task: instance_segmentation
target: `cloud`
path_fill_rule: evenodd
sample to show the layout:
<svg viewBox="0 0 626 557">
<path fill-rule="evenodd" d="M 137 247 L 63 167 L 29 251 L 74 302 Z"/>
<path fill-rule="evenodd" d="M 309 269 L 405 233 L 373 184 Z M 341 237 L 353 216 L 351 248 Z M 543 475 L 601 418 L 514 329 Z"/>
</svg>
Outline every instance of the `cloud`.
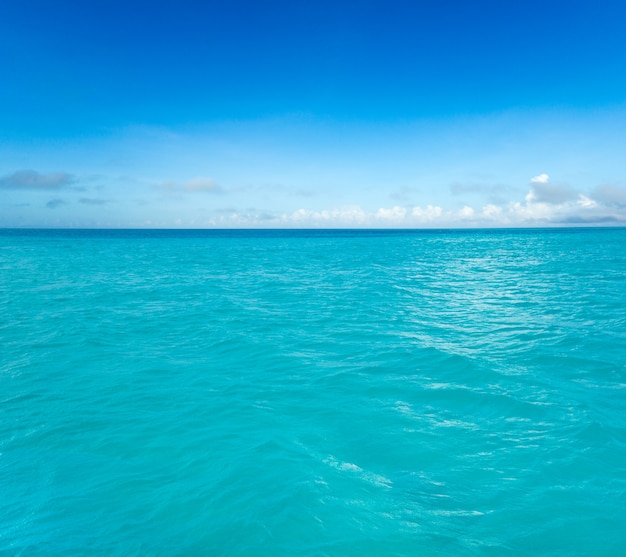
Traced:
<svg viewBox="0 0 626 557">
<path fill-rule="evenodd" d="M 381 207 L 374 211 L 365 211 L 359 206 L 351 206 L 327 210 L 315 211 L 300 209 L 290 214 L 283 214 L 276 220 L 285 226 L 314 227 L 326 227 L 330 226 L 349 227 L 392 227 L 431 226 L 444 225 L 450 222 L 452 214 L 443 211 L 441 207 L 429 205 L 424 208 L 419 206 L 411 207 L 394 206 L 389 208 Z M 236 220 L 241 220 L 243 215 L 238 214 L 230 216 Z"/>
<path fill-rule="evenodd" d="M 7 189 L 36 190 L 58 190 L 66 187 L 72 184 L 75 180 L 73 176 L 67 173 L 61 172 L 56 173 L 42 174 L 32 170 L 22 170 L 0 178 L 0 189 Z"/>
<path fill-rule="evenodd" d="M 317 210 L 302 208 L 289 212 L 268 211 L 260 208 L 239 208 L 231 207 L 212 210 L 202 221 L 189 220 L 188 225 L 221 228 L 429 228 L 484 227 L 523 227 L 577 225 L 605 225 L 626 223 L 626 208 L 612 208 L 588 195 L 579 194 L 576 198 L 560 203 L 549 203 L 530 199 L 500 203 L 488 203 L 476 208 L 469 205 L 453 210 L 434 205 L 419 206 L 399 205 L 366 210 L 356 205 Z"/>
<path fill-rule="evenodd" d="M 363 211 L 359 206 L 349 206 L 335 209 L 318 211 L 312 211 L 304 209 L 299 209 L 290 214 L 284 214 L 280 216 L 281 223 L 291 226 L 362 226 L 367 224 L 372 216 Z"/>
<path fill-rule="evenodd" d="M 558 204 L 574 200 L 578 198 L 579 194 L 576 190 L 566 185 L 550 183 L 548 174 L 542 174 L 531 179 L 531 189 L 526 197 L 526 202 L 536 202 L 554 204 Z"/>
<path fill-rule="evenodd" d="M 473 208 L 467 205 L 458 211 L 458 217 L 464 220 L 470 219 L 474 216 L 475 212 Z"/>
<path fill-rule="evenodd" d="M 62 199 L 56 198 L 52 199 L 46 203 L 45 207 L 49 209 L 54 209 L 60 206 L 67 204 L 67 202 Z"/>
<path fill-rule="evenodd" d="M 209 178 L 198 177 L 185 182 L 165 181 L 160 187 L 162 190 L 173 193 L 218 193 L 222 192 L 222 188 L 213 180 Z"/>
<path fill-rule="evenodd" d="M 526 203 L 513 202 L 509 204 L 507 217 L 515 224 L 525 225 L 576 224 L 605 224 L 626 222 L 626 206 L 611 205 L 594 198 L 594 194 L 586 195 L 581 193 L 577 194 L 568 188 L 567 195 L 561 195 L 559 203 L 555 202 L 556 196 L 547 200 L 539 200 L 534 194 L 534 190 L 530 191 L 526 198 Z"/>
<path fill-rule="evenodd" d="M 582 194 L 579 194 L 577 202 L 578 205 L 584 208 L 593 208 L 598 206 L 598 203 L 592 199 Z"/>
<path fill-rule="evenodd" d="M 540 175 L 536 176 L 531 179 L 531 183 L 536 184 L 544 184 L 549 182 L 549 175 L 544 173 L 540 174 Z"/>
<path fill-rule="evenodd" d="M 613 185 L 603 185 L 596 187 L 592 194 L 593 198 L 609 206 L 618 207 L 626 207 L 626 188 Z"/>
<path fill-rule="evenodd" d="M 399 206 L 395 206 L 391 208 L 379 208 L 375 215 L 376 218 L 381 220 L 398 221 L 403 220 L 407 213 L 407 209 Z"/>
<path fill-rule="evenodd" d="M 626 222 L 626 219 L 611 215 L 601 215 L 593 216 L 573 215 L 563 219 L 560 223 L 563 224 L 570 224 L 574 225 L 579 224 L 617 224 Z"/>
<path fill-rule="evenodd" d="M 486 204 L 482 209 L 481 216 L 485 219 L 492 221 L 501 221 L 502 214 L 503 210 L 500 206 L 493 204 Z"/>
<path fill-rule="evenodd" d="M 420 222 L 431 222 L 439 219 L 442 217 L 443 211 L 441 207 L 437 206 L 428 205 L 425 209 L 419 206 L 414 207 L 411 212 L 412 217 L 414 217 Z"/>
</svg>

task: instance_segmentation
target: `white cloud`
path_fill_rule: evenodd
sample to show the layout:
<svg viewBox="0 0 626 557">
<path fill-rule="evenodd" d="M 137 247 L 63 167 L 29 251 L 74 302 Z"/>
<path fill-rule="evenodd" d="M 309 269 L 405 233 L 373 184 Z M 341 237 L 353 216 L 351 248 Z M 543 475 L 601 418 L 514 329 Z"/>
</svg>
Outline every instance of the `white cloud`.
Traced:
<svg viewBox="0 0 626 557">
<path fill-rule="evenodd" d="M 442 208 L 438 206 L 428 205 L 425 209 L 419 206 L 415 206 L 412 210 L 411 215 L 421 222 L 431 222 L 435 220 L 440 219 L 443 213 Z"/>
<path fill-rule="evenodd" d="M 315 227 L 326 226 L 362 226 L 367 224 L 371 220 L 371 215 L 369 215 L 358 206 L 349 206 L 328 210 L 314 211 L 303 209 L 299 209 L 290 214 L 284 214 L 280 215 L 279 220 L 282 224 L 289 226 L 311 226 Z"/>
<path fill-rule="evenodd" d="M 153 219 L 146 226 L 168 227 L 261 228 L 431 228 L 480 227 L 508 227 L 609 224 L 626 223 L 626 207 L 608 206 L 588 195 L 581 194 L 577 199 L 558 204 L 534 201 L 513 201 L 503 204 L 489 203 L 479 208 L 466 205 L 459 209 L 449 210 L 433 205 L 411 207 L 401 206 L 381 207 L 371 210 L 366 210 L 357 205 L 314 210 L 306 208 L 283 212 L 261 208 L 244 208 L 232 206 L 228 209 L 214 209 L 203 214 L 172 215 L 171 220 Z M 54 208 L 63 204 L 62 200 L 53 200 L 47 207 Z M 182 217 L 179 223 L 174 219 Z"/>
<path fill-rule="evenodd" d="M 593 208 L 598 206 L 597 202 L 590 198 L 582 194 L 580 194 L 577 202 L 581 207 L 588 208 Z"/>
<path fill-rule="evenodd" d="M 310 210 L 302 208 L 289 213 L 260 216 L 243 212 L 234 212 L 214 218 L 210 220 L 210 226 L 249 226 L 272 227 L 281 226 L 285 227 L 320 228 L 345 227 L 367 228 L 388 227 L 405 227 L 422 226 L 430 224 L 439 225 L 452 225 L 451 214 L 444 213 L 440 207 L 429 206 L 424 209 L 417 207 L 411 209 L 399 206 L 382 207 L 374 211 L 366 211 L 359 206 L 347 206 L 325 210 Z"/>
<path fill-rule="evenodd" d="M 399 227 L 431 227 L 490 226 L 500 227 L 511 226 L 546 226 L 563 224 L 626 223 L 626 207 L 611 207 L 595 199 L 591 195 L 577 194 L 573 198 L 570 188 L 555 186 L 552 201 L 538 200 L 546 197 L 544 189 L 538 199 L 533 188 L 524 201 L 510 201 L 506 203 L 488 203 L 477 209 L 467 204 L 457 210 L 447 210 L 437 205 L 407 207 L 403 206 L 380 207 L 369 212 L 357 205 L 321 210 L 301 208 L 290 213 L 261 213 L 257 210 L 243 211 L 233 211 L 210 220 L 210 226 L 241 227 L 246 226 L 300 228 L 315 228 L 352 227 L 356 228 Z M 552 184 L 538 181 L 539 188 Z M 557 203 L 555 199 L 564 199 Z"/>
<path fill-rule="evenodd" d="M 492 204 L 486 204 L 482 209 L 481 216 L 488 220 L 499 220 L 502 215 L 502 207 Z"/>
<path fill-rule="evenodd" d="M 540 175 L 536 176 L 531 179 L 531 183 L 536 184 L 544 184 L 549 182 L 549 175 L 544 173 L 540 174 Z"/>
<path fill-rule="evenodd" d="M 404 207 L 395 206 L 391 208 L 379 208 L 375 215 L 377 219 L 383 220 L 398 221 L 403 220 L 406 215 L 407 211 Z"/>
<path fill-rule="evenodd" d="M 576 224 L 617 223 L 626 222 L 626 207 L 606 203 L 592 197 L 592 195 L 577 194 L 570 188 L 562 188 L 554 191 L 552 197 L 538 198 L 532 189 L 526 197 L 526 203 L 513 202 L 509 204 L 508 211 L 511 221 L 523 226 L 559 224 Z"/>
<path fill-rule="evenodd" d="M 470 219 L 474 216 L 475 212 L 473 208 L 469 206 L 465 205 L 462 209 L 459 210 L 458 215 L 461 219 Z"/>
<path fill-rule="evenodd" d="M 540 202 L 536 202 L 527 195 L 525 204 L 518 202 L 510 202 L 508 209 L 508 213 L 512 221 L 521 225 L 525 224 L 532 225 L 538 224 L 538 221 L 549 222 L 558 209 L 546 203 Z"/>
</svg>

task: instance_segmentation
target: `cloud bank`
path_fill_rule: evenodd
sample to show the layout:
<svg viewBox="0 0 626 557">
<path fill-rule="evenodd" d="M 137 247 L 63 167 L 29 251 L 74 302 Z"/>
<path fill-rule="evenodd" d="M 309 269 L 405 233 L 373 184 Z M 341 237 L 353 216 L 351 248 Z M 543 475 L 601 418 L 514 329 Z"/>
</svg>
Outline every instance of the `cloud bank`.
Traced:
<svg viewBox="0 0 626 557">
<path fill-rule="evenodd" d="M 556 226 L 579 225 L 626 225 L 626 188 L 613 185 L 600 186 L 588 194 L 584 194 L 565 184 L 553 184 L 546 173 L 530 179 L 530 187 L 523 201 L 510 201 L 502 203 L 489 203 L 476 207 L 467 204 L 457 209 L 446 209 L 439 205 L 397 205 L 370 210 L 354 205 L 324 210 L 312 210 L 301 208 L 291 212 L 263 212 L 263 216 L 253 211 L 239 212 L 235 210 L 225 211 L 204 223 L 209 227 L 243 227 L 247 226 L 274 227 L 330 228 L 334 227 L 387 228 L 511 227 Z"/>
<path fill-rule="evenodd" d="M 238 228 L 436 228 L 517 227 L 589 225 L 626 225 L 626 187 L 620 184 L 603 184 L 590 189 L 581 190 L 564 182 L 554 181 L 545 172 L 528 179 L 526 190 L 506 184 L 455 183 L 448 188 L 452 197 L 442 198 L 436 190 L 429 192 L 414 187 L 407 196 L 392 196 L 391 206 L 380 204 L 382 199 L 391 197 L 383 190 L 372 195 L 372 190 L 332 196 L 301 195 L 296 185 L 287 186 L 252 184 L 248 185 L 230 184 L 223 188 L 211 178 L 199 177 L 185 181 L 144 182 L 138 181 L 124 184 L 125 189 L 134 188 L 135 197 L 124 196 L 120 186 L 106 186 L 112 189 L 107 197 L 79 195 L 73 175 L 66 173 L 39 173 L 28 169 L 0 177 L 0 188 L 12 191 L 12 209 L 5 222 L 23 222 L 31 214 L 37 214 L 37 207 L 54 210 L 71 220 L 71 226 L 90 225 L 105 214 L 114 217 L 118 226 Z M 20 202 L 19 197 L 27 192 L 52 193 L 60 190 L 64 194 L 48 195 L 37 204 Z M 412 202 L 412 196 L 420 196 L 423 201 L 419 204 Z M 348 203 L 333 206 L 333 201 Z"/>
</svg>

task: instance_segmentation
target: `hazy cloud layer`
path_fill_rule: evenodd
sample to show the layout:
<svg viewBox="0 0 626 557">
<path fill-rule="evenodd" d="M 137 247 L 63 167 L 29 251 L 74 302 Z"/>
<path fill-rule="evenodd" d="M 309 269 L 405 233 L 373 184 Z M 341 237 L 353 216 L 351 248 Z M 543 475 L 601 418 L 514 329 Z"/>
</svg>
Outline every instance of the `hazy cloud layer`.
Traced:
<svg viewBox="0 0 626 557">
<path fill-rule="evenodd" d="M 621 187 L 613 185 L 604 185 L 596 187 L 592 194 L 593 198 L 600 202 L 610 206 L 622 207 L 626 207 L 626 187 Z"/>
<path fill-rule="evenodd" d="M 319 199 L 314 185 L 307 189 L 276 184 L 254 185 L 223 188 L 210 178 L 199 177 L 186 181 L 167 181 L 156 187 L 140 183 L 136 190 L 137 197 L 125 201 L 117 194 L 100 198 L 94 190 L 94 197 L 77 194 L 73 176 L 66 173 L 41 174 L 34 171 L 20 171 L 0 178 L 0 187 L 17 191 L 49 191 L 48 201 L 41 200 L 36 204 L 47 209 L 58 209 L 67 205 L 92 207 L 91 212 L 96 213 L 99 207 L 114 203 L 120 222 L 135 225 L 138 221 L 150 226 L 161 226 L 293 228 L 330 228 L 334 227 L 377 228 L 521 227 L 538 226 L 626 224 L 626 189 L 623 185 L 607 184 L 579 190 L 564 182 L 553 182 L 548 174 L 540 174 L 528 180 L 525 192 L 518 186 L 472 183 L 458 183 L 448 186 L 451 194 L 447 200 L 438 198 L 435 190 L 430 197 L 424 189 L 400 188 L 388 203 L 370 199 L 367 206 L 356 203 L 343 205 L 346 195 L 326 199 L 327 205 L 315 204 Z M 212 202 L 200 203 L 200 196 L 221 194 L 211 199 L 225 201 L 215 208 Z M 368 203 L 368 197 L 355 194 L 347 202 Z M 15 214 L 22 206 L 26 212 L 27 203 L 13 203 Z M 420 205 L 410 198 L 420 196 Z M 84 207 L 85 216 L 90 213 L 89 207 Z M 148 195 L 160 190 L 161 196 Z M 279 197 L 282 201 L 282 207 L 275 203 Z M 173 210 L 171 200 L 178 200 Z M 164 216 L 156 218 L 160 211 Z"/>
<path fill-rule="evenodd" d="M 74 182 L 74 177 L 70 174 L 62 172 L 45 174 L 42 174 L 32 170 L 22 170 L 0 178 L 0 188 L 7 189 L 34 190 L 58 190 L 66 187 L 70 185 Z"/>
<path fill-rule="evenodd" d="M 276 224 L 288 226 L 304 226 L 323 227 L 333 223 L 340 226 L 381 227 L 449 227 L 494 226 L 498 227 L 517 226 L 533 226 L 579 224 L 626 223 L 626 210 L 615 211 L 586 198 L 558 205 L 542 203 L 525 203 L 513 202 L 504 206 L 489 204 L 476 208 L 467 205 L 458 210 L 446 210 L 441 207 L 431 205 L 425 206 L 380 208 L 375 211 L 365 211 L 358 206 L 347 209 L 336 209 L 320 211 L 309 211 L 302 209 L 276 218 Z M 235 214 L 230 217 L 235 226 L 239 216 Z M 222 218 L 220 223 L 213 224 L 228 224 Z"/>
<path fill-rule="evenodd" d="M 557 184 L 553 184 L 546 180 L 541 182 L 532 182 L 532 187 L 529 195 L 534 201 L 555 204 L 563 203 L 569 201 L 575 200 L 579 195 L 577 191 L 567 185 Z"/>
<path fill-rule="evenodd" d="M 198 177 L 185 182 L 167 181 L 160 186 L 161 191 L 180 194 L 181 193 L 218 193 L 222 192 L 222 188 L 213 180 L 209 178 Z"/>
</svg>

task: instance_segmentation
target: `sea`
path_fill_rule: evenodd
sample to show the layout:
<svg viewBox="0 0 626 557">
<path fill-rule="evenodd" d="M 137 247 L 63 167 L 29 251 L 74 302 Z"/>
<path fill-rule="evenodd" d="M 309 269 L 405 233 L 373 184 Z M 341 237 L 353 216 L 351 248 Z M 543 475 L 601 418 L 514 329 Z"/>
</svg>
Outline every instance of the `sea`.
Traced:
<svg viewBox="0 0 626 557">
<path fill-rule="evenodd" d="M 0 230 L 0 556 L 626 556 L 626 228 L 571 228 L 563 229 L 422 230 Z"/>
</svg>

